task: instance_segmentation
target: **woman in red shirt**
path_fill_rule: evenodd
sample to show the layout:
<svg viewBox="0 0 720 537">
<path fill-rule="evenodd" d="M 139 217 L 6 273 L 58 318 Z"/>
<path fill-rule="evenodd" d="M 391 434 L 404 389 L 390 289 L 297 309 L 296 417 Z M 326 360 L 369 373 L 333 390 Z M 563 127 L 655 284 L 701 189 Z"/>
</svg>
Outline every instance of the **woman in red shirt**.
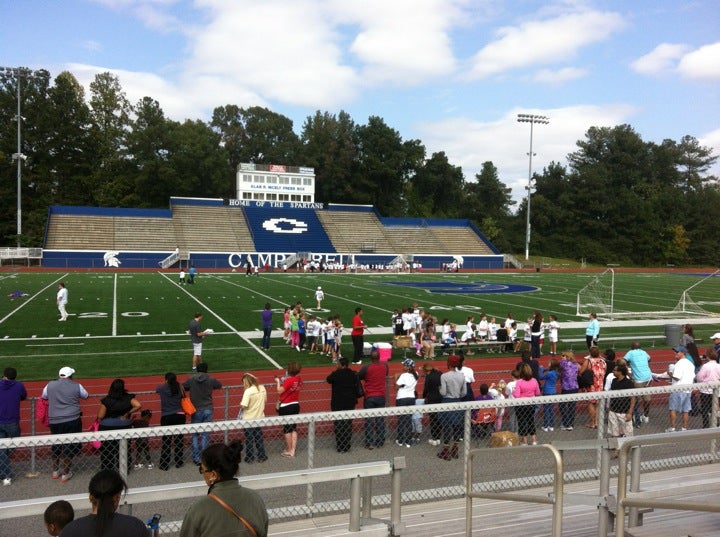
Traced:
<svg viewBox="0 0 720 537">
<path fill-rule="evenodd" d="M 290 362 L 287 366 L 287 376 L 281 378 L 275 377 L 277 393 L 278 393 L 280 405 L 277 413 L 281 416 L 300 414 L 299 395 L 302 385 L 302 381 L 299 375 L 302 366 L 297 362 Z M 297 443 L 296 423 L 283 424 L 283 430 L 286 448 L 281 454 L 286 457 L 294 457 Z"/>
</svg>

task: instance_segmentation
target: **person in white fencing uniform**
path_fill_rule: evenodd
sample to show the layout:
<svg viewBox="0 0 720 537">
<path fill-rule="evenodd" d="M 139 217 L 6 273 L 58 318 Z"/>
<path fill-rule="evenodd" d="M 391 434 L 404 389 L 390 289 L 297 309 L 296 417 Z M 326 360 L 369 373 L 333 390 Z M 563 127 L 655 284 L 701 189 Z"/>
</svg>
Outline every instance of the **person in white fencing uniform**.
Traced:
<svg viewBox="0 0 720 537">
<path fill-rule="evenodd" d="M 321 287 L 319 285 L 315 293 L 315 298 L 317 302 L 317 309 L 321 309 L 322 301 L 324 298 L 324 293 Z"/>
</svg>

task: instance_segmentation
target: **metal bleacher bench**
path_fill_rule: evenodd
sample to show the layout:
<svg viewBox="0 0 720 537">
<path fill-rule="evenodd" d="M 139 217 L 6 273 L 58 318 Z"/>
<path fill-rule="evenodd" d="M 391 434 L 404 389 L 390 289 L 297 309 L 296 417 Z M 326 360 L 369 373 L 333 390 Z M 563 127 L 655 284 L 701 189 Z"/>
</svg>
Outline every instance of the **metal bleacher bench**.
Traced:
<svg viewBox="0 0 720 537">
<path fill-rule="evenodd" d="M 400 472 L 406 467 L 405 457 L 396 457 L 391 461 L 378 461 L 254 475 L 241 477 L 241 485 L 252 489 L 259 490 L 337 481 L 350 479 L 350 508 L 348 532 L 360 532 L 364 523 L 374 526 L 375 533 L 386 535 L 391 531 L 393 535 L 402 533 L 400 514 Z M 121 505 L 131 505 L 206 496 L 208 486 L 202 481 L 134 488 L 130 489 L 122 500 Z M 0 503 L 0 520 L 28 516 L 41 516 L 48 505 L 56 500 L 62 499 L 70 502 L 74 509 L 88 509 L 88 497 L 87 493 L 53 497 L 41 497 Z M 371 520 L 371 500 L 369 496 L 370 487 L 361 487 L 363 478 L 368 478 L 391 475 L 394 483 L 392 488 L 398 492 L 391 497 L 391 521 Z"/>
<path fill-rule="evenodd" d="M 601 336 L 599 343 L 602 347 L 604 344 L 609 342 L 611 344 L 611 348 L 615 348 L 617 342 L 624 341 L 652 341 L 651 348 L 655 348 L 655 342 L 659 340 L 664 340 L 666 336 L 663 334 L 658 334 L 654 335 L 639 335 L 617 336 Z M 573 344 L 578 343 L 585 343 L 587 339 L 583 338 L 565 338 L 559 339 L 559 343 L 569 344 L 571 350 L 573 350 Z"/>
</svg>

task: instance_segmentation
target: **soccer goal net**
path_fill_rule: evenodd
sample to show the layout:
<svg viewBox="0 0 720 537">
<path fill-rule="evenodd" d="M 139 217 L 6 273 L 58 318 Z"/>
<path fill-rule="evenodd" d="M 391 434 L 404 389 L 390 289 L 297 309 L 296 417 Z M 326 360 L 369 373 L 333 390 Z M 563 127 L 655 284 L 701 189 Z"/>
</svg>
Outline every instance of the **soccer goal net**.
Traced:
<svg viewBox="0 0 720 537">
<path fill-rule="evenodd" d="M 692 315 L 701 315 L 705 316 L 716 315 L 718 314 L 710 312 L 705 309 L 697 302 L 693 298 L 692 294 L 696 292 L 703 294 L 702 285 L 711 279 L 715 278 L 720 274 L 720 270 L 717 270 L 683 291 L 678 302 L 673 311 L 673 313 Z"/>
<path fill-rule="evenodd" d="M 612 318 L 614 307 L 614 293 L 615 285 L 614 278 L 615 274 L 613 268 L 609 268 L 601 274 L 594 277 L 591 282 L 579 291 L 577 295 L 577 308 L 576 315 L 583 316 L 593 312 L 604 318 Z"/>
<path fill-rule="evenodd" d="M 704 297 L 703 284 L 720 275 L 720 270 L 715 271 L 693 285 L 682 291 L 674 308 L 633 311 L 615 308 L 615 271 L 609 268 L 597 276 L 577 293 L 577 316 L 584 316 L 593 312 L 597 313 L 598 317 L 610 320 L 628 318 L 677 318 L 693 316 L 713 317 L 719 313 L 709 311 L 702 306 L 707 302 L 701 299 L 696 301 L 692 295 L 697 294 Z"/>
</svg>

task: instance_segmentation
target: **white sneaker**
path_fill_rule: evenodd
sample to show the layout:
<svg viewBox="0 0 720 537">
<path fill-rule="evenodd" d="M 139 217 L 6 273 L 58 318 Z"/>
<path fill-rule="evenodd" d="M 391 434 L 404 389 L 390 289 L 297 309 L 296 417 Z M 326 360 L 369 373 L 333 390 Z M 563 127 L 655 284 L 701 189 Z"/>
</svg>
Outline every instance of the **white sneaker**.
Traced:
<svg viewBox="0 0 720 537">
<path fill-rule="evenodd" d="M 134 465 L 134 469 L 140 469 L 144 468 L 144 464 L 140 463 Z"/>
<path fill-rule="evenodd" d="M 650 421 L 648 416 L 644 416 L 644 415 L 640 417 L 640 421 L 644 423 L 649 423 L 649 421 Z"/>
<path fill-rule="evenodd" d="M 684 427 L 683 427 L 679 430 L 681 431 L 685 431 L 688 430 Z"/>
<path fill-rule="evenodd" d="M 676 429 L 674 427 L 670 427 L 665 430 L 666 433 L 675 432 Z"/>
<path fill-rule="evenodd" d="M 553 432 L 554 431 L 554 427 L 549 427 L 549 431 Z"/>
<path fill-rule="evenodd" d="M 547 427 L 542 427 L 542 431 L 547 432 L 549 431 L 549 428 Z"/>
<path fill-rule="evenodd" d="M 3 486 L 8 486 L 12 484 L 12 479 L 8 477 L 3 479 Z"/>
<path fill-rule="evenodd" d="M 154 466 L 153 463 L 148 463 L 146 467 L 148 469 L 153 469 Z"/>
</svg>

